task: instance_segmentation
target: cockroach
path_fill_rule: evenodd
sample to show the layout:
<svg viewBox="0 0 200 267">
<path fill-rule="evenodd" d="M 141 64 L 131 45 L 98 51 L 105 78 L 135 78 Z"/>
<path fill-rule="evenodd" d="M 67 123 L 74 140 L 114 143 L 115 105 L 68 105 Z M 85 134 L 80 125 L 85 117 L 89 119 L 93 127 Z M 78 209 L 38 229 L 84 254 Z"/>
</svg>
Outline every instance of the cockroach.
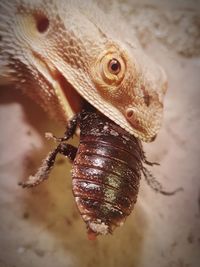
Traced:
<svg viewBox="0 0 200 267">
<path fill-rule="evenodd" d="M 57 154 L 60 153 L 67 157 L 73 162 L 72 179 L 72 188 L 76 203 L 79 211 L 88 228 L 88 234 L 90 238 L 95 237 L 100 234 L 104 234 L 112 233 L 116 226 L 122 225 L 127 217 L 132 211 L 137 199 L 141 175 L 143 173 L 148 183 L 154 190 L 166 195 L 173 195 L 177 190 L 170 192 L 164 191 L 161 186 L 144 166 L 144 164 L 152 165 L 157 163 L 152 163 L 147 161 L 142 147 L 141 141 L 126 131 L 99 112 L 92 110 L 87 111 L 83 110 L 70 121 L 63 138 L 57 138 L 49 133 L 48 136 L 54 138 L 59 143 L 55 150 L 49 153 L 37 172 L 35 176 L 31 176 L 24 182 L 19 183 L 23 187 L 32 187 L 37 185 L 48 178 L 50 171 L 54 164 Z M 80 129 L 80 142 L 77 148 L 66 142 L 75 132 L 78 125 Z"/>
</svg>

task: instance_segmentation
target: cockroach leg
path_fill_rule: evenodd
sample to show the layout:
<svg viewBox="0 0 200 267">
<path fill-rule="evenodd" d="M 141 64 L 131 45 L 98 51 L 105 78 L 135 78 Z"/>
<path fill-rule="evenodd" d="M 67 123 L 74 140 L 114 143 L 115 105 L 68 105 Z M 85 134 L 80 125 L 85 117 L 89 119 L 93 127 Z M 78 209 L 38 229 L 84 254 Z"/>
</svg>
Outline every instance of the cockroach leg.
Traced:
<svg viewBox="0 0 200 267">
<path fill-rule="evenodd" d="M 63 138 L 58 138 L 56 137 L 50 133 L 46 133 L 46 136 L 48 139 L 53 138 L 55 141 L 60 142 L 56 149 L 49 153 L 45 159 L 43 160 L 42 164 L 35 175 L 34 176 L 30 176 L 25 182 L 21 182 L 18 184 L 24 188 L 32 187 L 36 186 L 45 180 L 48 179 L 50 171 L 54 165 L 56 156 L 59 153 L 67 157 L 72 161 L 73 161 L 76 155 L 77 149 L 77 148 L 69 144 L 63 143 L 62 142 L 66 141 L 71 137 L 72 137 L 75 132 L 77 126 L 79 115 L 80 114 L 76 114 L 69 122 L 68 126 Z"/>
<path fill-rule="evenodd" d="M 142 146 L 140 146 L 142 151 L 143 162 L 148 165 L 150 166 L 157 165 L 161 165 L 159 163 L 155 162 L 151 162 L 147 160 L 145 152 L 143 150 Z"/>
<path fill-rule="evenodd" d="M 148 161 L 145 157 L 144 162 L 144 163 L 150 166 L 156 165 L 160 165 L 160 164 L 156 162 L 152 162 Z"/>
<path fill-rule="evenodd" d="M 45 159 L 43 161 L 40 167 L 34 176 L 29 176 L 29 177 L 25 182 L 21 182 L 18 184 L 24 188 L 26 188 L 33 187 L 38 185 L 47 179 L 48 179 L 49 175 L 50 172 L 54 165 L 57 154 L 59 153 L 67 157 L 72 161 L 73 161 L 75 157 L 77 152 L 77 148 L 69 144 L 61 143 L 57 146 L 57 148 L 56 149 L 49 153 Z"/>
<path fill-rule="evenodd" d="M 172 191 L 165 191 L 162 186 L 151 173 L 151 172 L 144 167 L 143 166 L 142 171 L 144 176 L 147 183 L 154 191 L 168 196 L 176 194 L 178 192 L 183 190 L 183 188 L 178 188 Z"/>
<path fill-rule="evenodd" d="M 55 140 L 53 141 L 60 142 L 64 142 L 66 141 L 73 136 L 76 130 L 77 124 L 78 124 L 78 120 L 80 115 L 80 113 L 79 113 L 75 115 L 69 122 L 66 130 L 64 134 L 64 137 L 57 137 L 51 134 L 52 133 L 47 133 L 45 134 L 46 138 L 51 139 L 51 138 Z"/>
</svg>

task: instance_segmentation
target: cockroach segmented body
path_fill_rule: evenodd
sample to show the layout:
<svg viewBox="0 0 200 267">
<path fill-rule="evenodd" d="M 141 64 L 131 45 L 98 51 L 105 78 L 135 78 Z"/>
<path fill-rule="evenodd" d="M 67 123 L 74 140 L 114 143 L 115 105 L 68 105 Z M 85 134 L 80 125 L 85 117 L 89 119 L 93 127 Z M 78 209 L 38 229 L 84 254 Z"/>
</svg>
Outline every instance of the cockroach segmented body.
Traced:
<svg viewBox="0 0 200 267">
<path fill-rule="evenodd" d="M 73 191 L 78 208 L 84 220 L 87 224 L 89 229 L 96 233 L 106 234 L 113 231 L 114 227 L 122 224 L 127 216 L 131 213 L 134 204 L 137 198 L 141 173 L 143 154 L 139 140 L 129 134 L 124 130 L 105 117 L 96 113 L 93 113 L 84 115 L 80 124 L 80 142 L 74 162 L 72 176 Z"/>
<path fill-rule="evenodd" d="M 143 165 L 145 163 L 151 165 L 155 164 L 147 161 L 144 154 L 140 140 L 134 137 L 112 121 L 100 113 L 91 111 L 83 111 L 72 119 L 66 132 L 64 138 L 57 138 L 51 135 L 47 137 L 51 137 L 60 142 L 57 148 L 49 154 L 42 164 L 35 176 L 31 176 L 28 180 L 19 184 L 25 187 L 32 187 L 47 179 L 50 171 L 55 161 L 56 155 L 60 153 L 66 156 L 73 162 L 72 179 L 72 188 L 76 203 L 82 217 L 87 225 L 89 237 L 93 237 L 99 234 L 105 234 L 112 233 L 115 227 L 123 224 L 126 218 L 132 211 L 137 199 L 141 174 L 143 173 L 148 182 L 153 189 L 164 194 L 174 194 L 177 190 L 173 192 L 169 192 L 163 191 L 161 186 L 151 175 Z M 66 143 L 66 142 L 75 132 L 77 125 L 80 127 L 80 143 L 78 148 Z"/>
</svg>

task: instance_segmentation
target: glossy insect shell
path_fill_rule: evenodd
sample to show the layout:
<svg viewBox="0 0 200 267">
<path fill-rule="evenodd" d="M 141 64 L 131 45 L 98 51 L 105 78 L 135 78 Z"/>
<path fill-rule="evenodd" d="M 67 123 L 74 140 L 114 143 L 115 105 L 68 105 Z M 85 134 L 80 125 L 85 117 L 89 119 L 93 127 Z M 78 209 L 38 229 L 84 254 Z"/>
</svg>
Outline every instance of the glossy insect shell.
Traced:
<svg viewBox="0 0 200 267">
<path fill-rule="evenodd" d="M 81 214 L 88 227 L 88 233 L 103 234 L 112 233 L 115 227 L 122 225 L 128 215 L 130 214 L 137 199 L 141 174 L 143 153 L 140 141 L 104 116 L 96 113 L 91 113 L 84 116 L 80 122 L 80 144 L 73 164 L 72 181 L 73 193 L 75 197 L 76 203 Z"/>
</svg>

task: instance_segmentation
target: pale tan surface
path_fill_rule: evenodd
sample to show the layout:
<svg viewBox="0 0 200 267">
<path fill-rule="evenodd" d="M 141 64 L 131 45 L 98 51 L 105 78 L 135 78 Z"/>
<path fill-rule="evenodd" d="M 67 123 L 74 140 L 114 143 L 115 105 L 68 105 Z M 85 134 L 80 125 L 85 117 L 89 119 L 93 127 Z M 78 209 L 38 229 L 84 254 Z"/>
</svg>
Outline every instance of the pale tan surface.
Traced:
<svg viewBox="0 0 200 267">
<path fill-rule="evenodd" d="M 184 187 L 184 191 L 173 197 L 167 197 L 156 194 L 142 180 L 140 193 L 136 208 L 123 227 L 116 230 L 113 236 L 102 237 L 94 242 L 88 242 L 84 225 L 76 209 L 71 191 L 70 166 L 65 162 L 59 161 L 48 182 L 32 190 L 23 190 L 17 186 L 17 182 L 25 178 L 36 169 L 42 157 L 50 149 L 49 144 L 44 138 L 44 132 L 51 131 L 58 135 L 62 134 L 63 129 L 48 119 L 42 111 L 33 102 L 10 89 L 0 89 L 0 123 L 1 127 L 0 152 L 0 267 L 51 266 L 63 267 L 68 266 L 104 266 L 177 267 L 196 267 L 200 265 L 200 195 L 199 162 L 200 148 L 199 144 L 200 128 L 200 110 L 199 106 L 200 96 L 199 88 L 200 77 L 200 52 L 198 44 L 199 40 L 199 26 L 200 16 L 197 17 L 198 3 L 194 1 L 165 1 L 151 0 L 151 7 L 146 5 L 120 4 L 130 28 L 136 25 L 139 29 L 138 33 L 147 52 L 165 68 L 168 74 L 169 88 L 165 103 L 165 116 L 162 129 L 154 143 L 145 145 L 145 150 L 149 159 L 159 161 L 162 166 L 153 168 L 153 172 L 166 188 L 173 189 L 180 186 Z"/>
</svg>

